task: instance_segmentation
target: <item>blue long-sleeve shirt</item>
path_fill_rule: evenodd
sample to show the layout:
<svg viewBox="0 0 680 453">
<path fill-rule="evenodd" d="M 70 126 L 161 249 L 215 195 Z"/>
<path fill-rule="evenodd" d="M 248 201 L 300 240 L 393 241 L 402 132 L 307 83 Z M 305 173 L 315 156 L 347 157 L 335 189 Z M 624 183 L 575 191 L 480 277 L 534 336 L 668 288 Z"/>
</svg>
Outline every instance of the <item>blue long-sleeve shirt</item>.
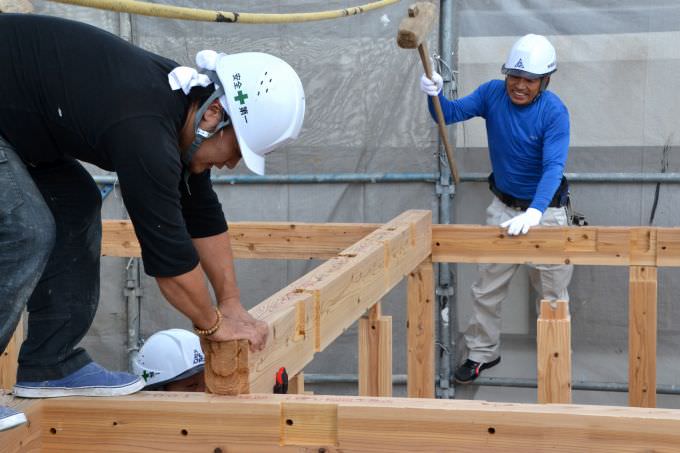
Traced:
<svg viewBox="0 0 680 453">
<path fill-rule="evenodd" d="M 449 100 L 440 93 L 439 97 L 447 125 L 479 116 L 486 120 L 487 135 L 491 164 L 496 185 L 501 191 L 518 199 L 531 200 L 531 207 L 544 212 L 560 184 L 567 158 L 570 131 L 569 112 L 558 96 L 549 91 L 545 91 L 531 104 L 524 106 L 518 106 L 512 103 L 506 91 L 504 80 L 492 80 L 481 85 L 472 94 L 456 100 Z M 431 115 L 436 122 L 432 101 L 428 96 L 428 103 Z"/>
</svg>

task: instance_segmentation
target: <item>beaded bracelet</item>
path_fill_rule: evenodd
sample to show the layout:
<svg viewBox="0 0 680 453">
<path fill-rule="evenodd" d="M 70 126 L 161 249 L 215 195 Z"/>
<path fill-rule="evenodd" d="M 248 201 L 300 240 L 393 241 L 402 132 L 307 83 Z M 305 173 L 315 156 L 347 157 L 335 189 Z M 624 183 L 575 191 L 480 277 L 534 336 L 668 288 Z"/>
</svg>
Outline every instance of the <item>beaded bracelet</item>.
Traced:
<svg viewBox="0 0 680 453">
<path fill-rule="evenodd" d="M 201 329 L 194 325 L 193 327 L 196 334 L 206 337 L 211 335 L 215 333 L 219 328 L 222 321 L 223 317 L 221 313 L 218 308 L 214 308 L 217 315 L 217 320 L 213 326 L 207 329 Z"/>
</svg>

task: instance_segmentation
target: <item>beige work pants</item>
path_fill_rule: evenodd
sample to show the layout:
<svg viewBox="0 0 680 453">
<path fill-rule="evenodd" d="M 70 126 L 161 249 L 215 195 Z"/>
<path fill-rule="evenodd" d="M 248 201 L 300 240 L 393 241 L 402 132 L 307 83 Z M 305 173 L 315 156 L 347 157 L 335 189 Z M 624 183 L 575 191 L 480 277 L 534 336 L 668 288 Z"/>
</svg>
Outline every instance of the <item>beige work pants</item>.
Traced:
<svg viewBox="0 0 680 453">
<path fill-rule="evenodd" d="M 470 352 L 469 359 L 478 362 L 489 362 L 500 356 L 501 304 L 506 297 L 511 279 L 519 267 L 519 264 L 479 264 L 479 277 L 472 287 L 472 294 L 474 302 L 473 313 L 465 333 L 465 341 Z M 553 300 L 569 300 L 567 288 L 573 274 L 573 265 L 542 265 L 527 265 L 531 284 L 542 299 Z M 487 225 L 498 225 L 522 213 L 522 211 L 508 207 L 495 196 L 487 211 Z M 540 225 L 564 226 L 568 224 L 566 208 L 547 208 L 542 217 Z"/>
</svg>

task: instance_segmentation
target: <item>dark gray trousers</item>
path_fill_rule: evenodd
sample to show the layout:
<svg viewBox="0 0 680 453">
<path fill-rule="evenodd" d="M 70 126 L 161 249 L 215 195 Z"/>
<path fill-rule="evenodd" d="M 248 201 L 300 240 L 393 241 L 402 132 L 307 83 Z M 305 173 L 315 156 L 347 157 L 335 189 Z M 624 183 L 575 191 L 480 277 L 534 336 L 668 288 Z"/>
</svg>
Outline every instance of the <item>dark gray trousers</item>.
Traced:
<svg viewBox="0 0 680 453">
<path fill-rule="evenodd" d="M 91 176 L 76 160 L 68 158 L 36 167 L 26 166 L 9 144 L 0 137 L 0 253 L 0 351 L 4 350 L 19 320 L 22 310 L 26 306 L 29 314 L 27 336 L 19 352 L 18 381 L 40 381 L 63 378 L 92 361 L 85 350 L 76 347 L 88 330 L 96 312 L 99 296 L 99 268 L 101 241 L 101 195 Z"/>
</svg>

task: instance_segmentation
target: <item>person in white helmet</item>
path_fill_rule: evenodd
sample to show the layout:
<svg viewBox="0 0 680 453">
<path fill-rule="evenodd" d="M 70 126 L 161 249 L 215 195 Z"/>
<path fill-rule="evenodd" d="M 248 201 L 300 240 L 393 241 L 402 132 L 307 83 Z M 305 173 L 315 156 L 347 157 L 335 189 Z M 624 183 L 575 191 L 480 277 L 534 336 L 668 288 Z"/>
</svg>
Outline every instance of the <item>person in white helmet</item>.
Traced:
<svg viewBox="0 0 680 453">
<path fill-rule="evenodd" d="M 569 222 L 566 209 L 569 192 L 567 181 L 563 174 L 567 158 L 570 130 L 568 110 L 556 94 L 547 90 L 551 76 L 557 70 L 556 51 L 545 36 L 529 34 L 519 39 L 512 47 L 501 70 L 506 80 L 492 80 L 481 85 L 472 94 L 456 100 L 448 100 L 441 93 L 443 82 L 439 74 L 434 73 L 431 80 L 423 74 L 420 88 L 429 96 L 439 96 L 447 124 L 463 121 L 473 117 L 483 117 L 486 121 L 488 144 L 492 169 L 489 179 L 490 189 L 494 196 L 487 210 L 487 224 L 506 228 L 509 235 L 526 234 L 532 226 L 540 225 L 565 225 Z M 472 317 L 465 333 L 465 339 L 469 352 L 468 358 L 454 373 L 456 381 L 466 384 L 474 381 L 483 370 L 500 363 L 501 302 L 506 298 L 510 281 L 519 266 L 515 264 L 483 264 L 479 266 L 479 277 L 472 289 L 474 304 Z M 574 268 L 570 265 L 529 265 L 530 281 L 541 298 L 551 300 L 569 300 L 567 288 Z M 433 115 L 432 100 L 428 98 L 430 111 Z"/>
<path fill-rule="evenodd" d="M 204 370 L 205 358 L 201 348 L 199 337 L 193 333 L 183 329 L 169 329 L 154 333 L 144 343 L 133 362 L 133 372 L 144 381 L 146 390 L 181 391 L 205 391 Z"/>
<path fill-rule="evenodd" d="M 155 278 L 165 298 L 192 321 L 197 333 L 215 341 L 248 339 L 253 350 L 261 350 L 266 344 L 269 326 L 251 316 L 241 304 L 225 217 L 210 181 L 210 167 L 235 167 L 242 157 L 249 169 L 261 175 L 267 154 L 298 136 L 304 116 L 305 100 L 301 80 L 289 65 L 275 56 L 261 53 L 222 54 L 211 51 L 199 52 L 196 69 L 146 51 L 94 26 L 59 18 L 33 15 L 0 15 L 0 60 L 12 63 L 0 65 L 0 235 L 3 244 L 0 250 L 0 352 L 7 344 L 26 305 L 29 313 L 27 337 L 20 351 L 15 395 L 21 397 L 48 397 L 72 395 L 112 396 L 134 393 L 145 383 L 133 374 L 109 371 L 93 362 L 85 350 L 76 347 L 91 325 L 98 304 L 101 234 L 101 197 L 98 187 L 79 160 L 117 173 L 123 199 L 138 238 L 145 272 Z M 2 407 L 0 411 L 0 430 L 23 422 L 22 417 Z M 205 276 L 216 294 L 213 302 Z"/>
</svg>

